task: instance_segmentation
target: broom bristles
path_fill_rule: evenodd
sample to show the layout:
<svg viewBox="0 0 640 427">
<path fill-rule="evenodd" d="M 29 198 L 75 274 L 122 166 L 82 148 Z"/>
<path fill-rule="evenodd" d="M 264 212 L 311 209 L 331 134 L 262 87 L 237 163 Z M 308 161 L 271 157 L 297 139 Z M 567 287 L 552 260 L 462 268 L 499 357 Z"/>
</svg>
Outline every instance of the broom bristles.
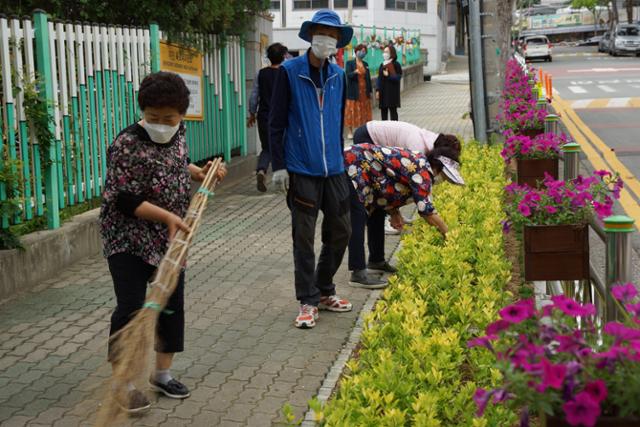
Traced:
<svg viewBox="0 0 640 427">
<path fill-rule="evenodd" d="M 218 158 L 213 163 L 198 191 L 192 199 L 184 222 L 190 227 L 190 232 L 186 233 L 181 230 L 177 232 L 160 264 L 145 304 L 127 325 L 111 337 L 113 373 L 107 392 L 107 396 L 98 414 L 96 426 L 112 426 L 120 420 L 125 413 L 117 402 L 127 405 L 128 385 L 133 384 L 141 391 L 147 382 L 150 374 L 150 363 L 159 313 L 166 305 L 177 285 L 178 279 L 187 254 L 187 250 L 198 226 L 208 198 L 218 181 L 216 177 L 218 170 L 222 164 L 222 160 Z"/>
</svg>

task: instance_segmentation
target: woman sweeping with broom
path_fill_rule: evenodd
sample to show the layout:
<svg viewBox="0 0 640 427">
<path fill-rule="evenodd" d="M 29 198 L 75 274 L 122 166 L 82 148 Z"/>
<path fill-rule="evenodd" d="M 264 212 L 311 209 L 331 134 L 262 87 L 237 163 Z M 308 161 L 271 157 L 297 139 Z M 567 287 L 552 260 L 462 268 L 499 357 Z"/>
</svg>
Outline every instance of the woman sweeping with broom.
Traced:
<svg viewBox="0 0 640 427">
<path fill-rule="evenodd" d="M 100 216 L 100 223 L 105 255 L 113 281 L 117 305 L 111 317 L 110 337 L 123 329 L 145 302 L 147 287 L 166 251 L 169 243 L 178 230 L 189 232 L 189 227 L 183 220 L 190 203 L 191 180 L 203 181 L 212 163 L 201 168 L 189 162 L 183 120 L 189 105 L 189 91 L 181 77 L 174 73 L 158 72 L 147 76 L 140 85 L 138 101 L 144 119 L 123 130 L 115 139 L 108 152 L 107 173 Z M 153 389 L 171 398 L 182 399 L 190 396 L 189 388 L 171 376 L 170 370 L 174 354 L 184 350 L 184 269 L 181 270 L 176 289 L 171 295 L 165 310 L 160 313 L 157 324 L 155 369 L 149 381 Z M 112 387 L 126 389 L 124 393 L 117 393 L 127 398 L 117 402 L 128 413 L 142 412 L 151 406 L 147 397 L 131 383 L 119 383 L 115 380 Z M 119 357 L 114 350 L 114 340 L 109 341 L 109 357 L 115 372 Z M 222 180 L 227 172 L 222 165 L 217 172 L 217 179 Z"/>
</svg>

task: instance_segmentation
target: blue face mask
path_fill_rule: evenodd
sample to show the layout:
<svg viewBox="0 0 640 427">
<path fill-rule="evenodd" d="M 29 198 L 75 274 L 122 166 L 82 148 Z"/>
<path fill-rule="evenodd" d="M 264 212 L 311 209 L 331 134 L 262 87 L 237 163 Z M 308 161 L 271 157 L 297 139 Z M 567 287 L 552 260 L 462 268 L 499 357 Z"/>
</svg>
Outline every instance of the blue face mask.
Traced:
<svg viewBox="0 0 640 427">
<path fill-rule="evenodd" d="M 366 51 L 362 50 L 357 52 L 356 51 L 356 56 L 361 59 L 363 59 L 366 55 Z"/>
</svg>

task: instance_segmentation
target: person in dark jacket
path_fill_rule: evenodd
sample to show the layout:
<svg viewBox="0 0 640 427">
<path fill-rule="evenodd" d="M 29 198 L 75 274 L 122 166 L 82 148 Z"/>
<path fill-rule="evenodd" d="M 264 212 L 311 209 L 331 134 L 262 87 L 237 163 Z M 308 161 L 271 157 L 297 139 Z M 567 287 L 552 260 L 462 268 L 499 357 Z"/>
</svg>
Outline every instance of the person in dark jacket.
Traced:
<svg viewBox="0 0 640 427">
<path fill-rule="evenodd" d="M 258 160 L 256 171 L 256 179 L 258 192 L 267 192 L 266 181 L 266 175 L 271 159 L 268 135 L 268 123 L 270 104 L 276 77 L 278 73 L 278 69 L 288 53 L 288 49 L 283 45 L 279 43 L 274 43 L 267 48 L 267 56 L 271 65 L 260 70 L 254 81 L 254 86 L 250 97 L 249 110 L 250 115 L 247 122 L 247 127 L 252 127 L 256 122 L 257 117 L 258 128 L 258 132 L 261 144 L 261 151 Z"/>
<path fill-rule="evenodd" d="M 391 120 L 398 121 L 398 114 L 397 109 L 401 107 L 400 96 L 400 81 L 402 77 L 402 68 L 400 64 L 397 60 L 397 54 L 395 48 L 391 45 L 384 48 L 383 55 L 384 61 L 380 66 L 378 75 L 376 96 L 379 101 L 379 105 L 381 112 L 381 116 L 382 120 L 388 120 L 389 111 L 391 115 Z"/>
<path fill-rule="evenodd" d="M 368 63 L 364 59 L 367 53 L 367 47 L 363 44 L 358 44 L 355 49 L 355 59 L 351 60 L 346 63 L 345 71 L 347 78 L 347 98 L 345 110 L 345 125 L 348 129 L 348 139 L 353 139 L 353 130 L 372 120 L 371 98 L 372 92 L 372 85 Z"/>
<path fill-rule="evenodd" d="M 311 47 L 305 54 L 285 62 L 280 68 L 274 89 L 269 120 L 270 140 L 273 170 L 272 182 L 288 190 L 287 201 L 291 212 L 296 296 L 300 304 L 295 326 L 301 328 L 315 327 L 319 309 L 334 311 L 350 311 L 353 305 L 348 301 L 337 297 L 333 277 L 341 263 L 350 237 L 350 183 L 345 172 L 343 153 L 343 133 L 345 94 L 345 73 L 340 67 L 329 62 L 328 58 L 351 41 L 354 29 L 341 23 L 339 16 L 331 10 L 320 10 L 314 14 L 313 19 L 302 24 L 298 37 L 311 43 Z M 317 218 L 319 210 L 323 210 L 322 249 L 316 266 L 314 240 Z"/>
</svg>

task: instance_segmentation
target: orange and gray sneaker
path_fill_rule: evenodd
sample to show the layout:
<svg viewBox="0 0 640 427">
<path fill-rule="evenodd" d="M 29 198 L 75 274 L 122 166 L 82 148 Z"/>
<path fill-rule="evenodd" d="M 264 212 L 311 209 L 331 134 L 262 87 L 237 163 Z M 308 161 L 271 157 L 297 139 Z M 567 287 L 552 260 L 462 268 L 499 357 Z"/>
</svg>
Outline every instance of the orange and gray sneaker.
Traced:
<svg viewBox="0 0 640 427">
<path fill-rule="evenodd" d="M 352 310 L 352 304 L 348 300 L 340 298 L 334 294 L 330 296 L 322 296 L 319 303 L 318 308 L 322 310 L 326 310 L 336 312 L 347 312 Z"/>
<path fill-rule="evenodd" d="M 295 320 L 295 327 L 303 329 L 309 329 L 314 327 L 318 318 L 318 307 L 312 305 L 306 304 L 302 304 L 299 309 L 299 313 Z"/>
</svg>

